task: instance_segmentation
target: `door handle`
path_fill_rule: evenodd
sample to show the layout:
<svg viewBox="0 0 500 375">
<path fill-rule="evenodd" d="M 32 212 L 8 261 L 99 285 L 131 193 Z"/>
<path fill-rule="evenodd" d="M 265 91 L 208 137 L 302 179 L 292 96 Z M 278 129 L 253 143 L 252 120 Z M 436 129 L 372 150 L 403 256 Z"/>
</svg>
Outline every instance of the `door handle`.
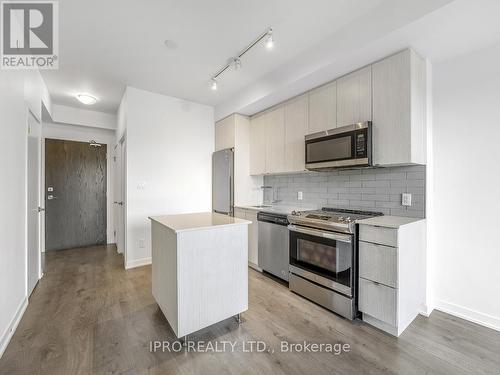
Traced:
<svg viewBox="0 0 500 375">
<path fill-rule="evenodd" d="M 37 210 L 39 213 L 45 211 L 45 208 L 39 207 L 38 208 Z"/>
<path fill-rule="evenodd" d="M 117 204 L 121 206 L 125 203 L 123 201 L 114 201 L 114 204 Z"/>
<path fill-rule="evenodd" d="M 291 231 L 310 235 L 315 236 L 336 240 L 341 242 L 350 243 L 353 241 L 350 235 L 337 233 L 330 233 L 326 231 L 323 231 L 311 228 L 298 227 L 294 225 L 288 225 L 288 229 Z"/>
</svg>

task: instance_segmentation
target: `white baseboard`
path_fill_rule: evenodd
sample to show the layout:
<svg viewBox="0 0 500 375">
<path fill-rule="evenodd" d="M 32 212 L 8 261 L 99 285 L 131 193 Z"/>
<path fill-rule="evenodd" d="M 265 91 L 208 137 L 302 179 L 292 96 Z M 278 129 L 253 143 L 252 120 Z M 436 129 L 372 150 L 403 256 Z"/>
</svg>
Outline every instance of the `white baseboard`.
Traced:
<svg viewBox="0 0 500 375">
<path fill-rule="evenodd" d="M 423 304 L 421 307 L 421 312 L 420 310 L 419 314 L 428 318 L 431 314 L 435 307 Z"/>
<path fill-rule="evenodd" d="M 28 305 L 28 299 L 26 296 L 22 301 L 17 310 L 9 325 L 5 331 L 0 339 L 0 358 L 1 358 L 11 339 Z"/>
<path fill-rule="evenodd" d="M 255 270 L 259 272 L 263 272 L 263 270 L 255 264 L 251 262 L 248 262 L 248 266 Z"/>
<path fill-rule="evenodd" d="M 497 317 L 482 313 L 465 307 L 444 301 L 440 300 L 435 301 L 435 309 L 455 316 L 478 324 L 495 330 L 500 331 L 500 317 Z"/>
<path fill-rule="evenodd" d="M 125 265 L 125 269 L 130 269 L 147 265 L 151 264 L 151 257 L 145 257 L 147 258 L 143 258 L 135 260 L 127 261 Z"/>
</svg>

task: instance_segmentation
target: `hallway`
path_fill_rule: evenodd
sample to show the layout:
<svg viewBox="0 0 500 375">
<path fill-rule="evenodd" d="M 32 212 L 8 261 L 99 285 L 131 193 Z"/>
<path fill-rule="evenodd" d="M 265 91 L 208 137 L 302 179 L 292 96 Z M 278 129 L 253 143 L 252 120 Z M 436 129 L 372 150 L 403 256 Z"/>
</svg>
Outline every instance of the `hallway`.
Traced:
<svg viewBox="0 0 500 375">
<path fill-rule="evenodd" d="M 102 246 L 47 253 L 46 273 L 34 291 L 25 314 L 12 340 L 0 362 L 0 374 L 135 374 L 159 373 L 180 374 L 315 374 L 384 373 L 493 374 L 500 367 L 500 333 L 436 311 L 429 319 L 419 317 L 398 340 L 359 321 L 351 323 L 292 293 L 285 287 L 254 271 L 250 272 L 249 311 L 243 314 L 243 324 L 239 327 L 234 319 L 228 319 L 194 335 L 189 339 L 198 340 L 235 341 L 262 340 L 275 349 L 274 353 L 246 353 L 239 350 L 224 353 L 150 352 L 150 340 L 174 340 L 173 334 L 151 295 L 150 278 L 151 268 L 147 266 L 124 271 L 122 256 L 116 253 L 114 246 Z M 330 353 L 285 353 L 279 351 L 281 340 L 295 343 L 308 342 L 350 344 L 350 351 L 337 355 Z"/>
</svg>

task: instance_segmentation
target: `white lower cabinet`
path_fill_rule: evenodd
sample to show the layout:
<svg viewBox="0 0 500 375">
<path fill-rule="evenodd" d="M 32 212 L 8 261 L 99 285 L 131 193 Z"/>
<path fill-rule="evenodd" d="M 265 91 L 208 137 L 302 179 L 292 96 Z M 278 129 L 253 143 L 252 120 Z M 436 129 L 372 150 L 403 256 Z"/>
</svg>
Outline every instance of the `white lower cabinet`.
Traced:
<svg viewBox="0 0 500 375">
<path fill-rule="evenodd" d="M 258 268 L 258 233 L 257 212 L 255 211 L 247 210 L 245 216 L 246 220 L 248 220 L 252 222 L 249 227 L 249 249 L 248 253 L 249 259 L 249 265 L 254 268 Z"/>
<path fill-rule="evenodd" d="M 235 208 L 234 213 L 235 217 L 248 220 L 252 222 L 248 228 L 248 258 L 249 266 L 256 269 L 260 270 L 258 266 L 258 232 L 257 215 L 257 211 L 250 210 L 241 208 Z"/>
<path fill-rule="evenodd" d="M 367 280 L 371 280 L 375 282 L 383 284 L 393 288 L 397 288 L 397 248 L 360 241 L 359 246 L 359 276 Z"/>
<path fill-rule="evenodd" d="M 363 320 L 368 323 L 395 336 L 399 336 L 408 326 L 419 313 L 425 309 L 425 220 L 384 216 L 363 221 L 372 224 L 360 224 L 359 257 L 359 284 L 358 308 L 363 314 Z"/>
<path fill-rule="evenodd" d="M 360 278 L 359 285 L 360 290 L 358 303 L 359 309 L 370 316 L 390 325 L 395 326 L 397 325 L 397 321 L 396 317 L 397 313 L 397 289 L 392 288 L 376 282 Z"/>
</svg>

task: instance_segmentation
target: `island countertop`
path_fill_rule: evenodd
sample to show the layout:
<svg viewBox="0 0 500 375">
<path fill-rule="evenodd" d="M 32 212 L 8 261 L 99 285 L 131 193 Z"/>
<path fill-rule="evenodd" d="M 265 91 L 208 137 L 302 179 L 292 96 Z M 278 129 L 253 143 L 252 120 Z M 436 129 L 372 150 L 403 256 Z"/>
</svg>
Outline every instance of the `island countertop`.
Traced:
<svg viewBox="0 0 500 375">
<path fill-rule="evenodd" d="M 199 213 L 194 213 L 170 215 L 158 216 L 149 217 L 150 219 L 171 229 L 176 233 L 186 231 L 208 229 L 212 227 L 219 227 L 235 225 L 247 225 L 252 223 L 246 220 L 241 219 L 221 214 L 210 212 L 201 212 Z"/>
</svg>

